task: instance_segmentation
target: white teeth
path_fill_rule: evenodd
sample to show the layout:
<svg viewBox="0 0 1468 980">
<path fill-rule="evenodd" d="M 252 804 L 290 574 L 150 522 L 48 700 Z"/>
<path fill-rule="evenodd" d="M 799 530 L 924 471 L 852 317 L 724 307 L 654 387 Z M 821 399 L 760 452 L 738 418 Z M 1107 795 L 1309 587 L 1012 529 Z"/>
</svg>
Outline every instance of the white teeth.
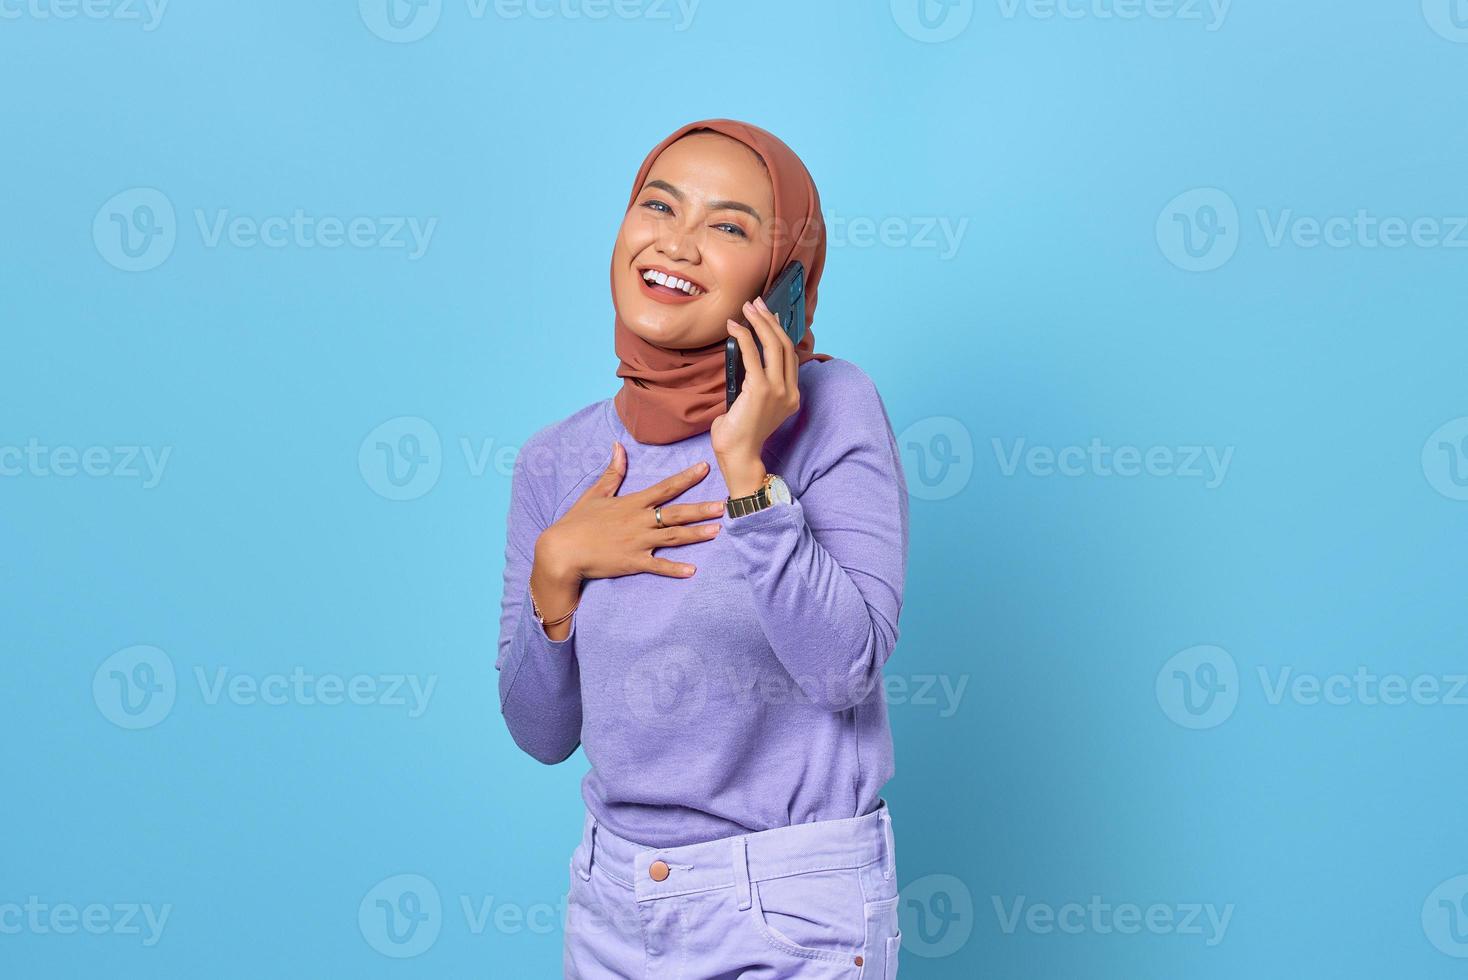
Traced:
<svg viewBox="0 0 1468 980">
<path fill-rule="evenodd" d="M 656 283 L 680 290 L 691 296 L 698 296 L 704 291 L 690 282 L 674 277 L 653 269 L 648 269 L 643 274 L 644 280 L 658 282 Z"/>
</svg>

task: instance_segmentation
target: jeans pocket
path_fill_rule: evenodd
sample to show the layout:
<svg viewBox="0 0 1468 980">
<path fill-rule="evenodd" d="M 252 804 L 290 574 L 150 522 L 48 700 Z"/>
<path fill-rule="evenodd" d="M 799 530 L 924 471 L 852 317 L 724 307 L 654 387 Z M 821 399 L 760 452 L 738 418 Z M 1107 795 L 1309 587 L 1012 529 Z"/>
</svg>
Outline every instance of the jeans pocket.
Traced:
<svg viewBox="0 0 1468 980">
<path fill-rule="evenodd" d="M 849 963 L 865 949 L 867 938 L 867 916 L 859 870 L 851 869 L 815 871 L 784 877 L 767 879 L 752 883 L 753 913 L 766 939 L 787 953 L 809 959 Z"/>
<path fill-rule="evenodd" d="M 896 935 L 886 940 L 885 980 L 893 980 L 897 977 L 900 946 L 902 937 L 900 931 Z"/>
</svg>

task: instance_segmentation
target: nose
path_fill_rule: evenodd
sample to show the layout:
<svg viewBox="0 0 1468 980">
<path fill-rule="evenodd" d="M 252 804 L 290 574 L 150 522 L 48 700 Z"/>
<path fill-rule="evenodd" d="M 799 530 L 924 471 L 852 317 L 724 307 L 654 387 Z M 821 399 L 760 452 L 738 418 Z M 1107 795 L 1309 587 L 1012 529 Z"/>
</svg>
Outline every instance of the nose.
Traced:
<svg viewBox="0 0 1468 980">
<path fill-rule="evenodd" d="M 677 222 L 664 222 L 657 244 L 658 250 L 663 254 L 674 260 L 692 261 L 697 255 L 697 246 L 692 233 Z"/>
</svg>

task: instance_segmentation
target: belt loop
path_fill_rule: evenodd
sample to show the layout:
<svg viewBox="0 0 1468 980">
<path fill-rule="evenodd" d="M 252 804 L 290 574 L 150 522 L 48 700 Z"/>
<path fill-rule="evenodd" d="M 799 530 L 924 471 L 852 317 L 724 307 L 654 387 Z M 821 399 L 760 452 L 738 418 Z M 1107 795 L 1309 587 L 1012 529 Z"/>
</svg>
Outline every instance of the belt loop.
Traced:
<svg viewBox="0 0 1468 980">
<path fill-rule="evenodd" d="M 747 839 L 743 836 L 734 838 L 732 846 L 733 851 L 732 858 L 735 888 L 739 903 L 738 907 L 741 911 L 750 909 L 752 904 L 751 889 L 747 857 Z"/>
<path fill-rule="evenodd" d="M 886 853 L 883 875 L 885 880 L 890 880 L 895 872 L 895 858 L 893 836 L 891 825 L 890 813 L 884 801 L 883 805 L 880 811 L 880 816 L 884 832 L 884 841 Z"/>
<path fill-rule="evenodd" d="M 594 817 L 589 819 L 586 831 L 585 856 L 582 867 L 577 870 L 584 882 L 590 880 L 590 874 L 594 857 L 597 823 Z"/>
</svg>

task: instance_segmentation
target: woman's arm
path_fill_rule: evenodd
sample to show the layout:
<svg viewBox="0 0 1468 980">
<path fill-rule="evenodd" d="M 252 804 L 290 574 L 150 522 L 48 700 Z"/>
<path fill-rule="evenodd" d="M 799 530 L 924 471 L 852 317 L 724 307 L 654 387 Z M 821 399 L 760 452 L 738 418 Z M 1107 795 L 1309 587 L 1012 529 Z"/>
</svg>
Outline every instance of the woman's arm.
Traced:
<svg viewBox="0 0 1468 980">
<path fill-rule="evenodd" d="M 554 481 L 535 479 L 532 463 L 543 455 L 529 442 L 518 457 L 513 471 L 504 578 L 498 667 L 501 709 L 515 742 L 538 761 L 553 765 L 569 757 L 580 742 L 582 712 L 575 644 L 576 614 L 547 632 L 532 612 L 531 591 L 543 617 L 554 622 L 577 604 L 583 580 L 646 573 L 686 579 L 695 573 L 694 565 L 655 556 L 657 549 L 710 540 L 721 531 L 720 523 L 701 523 L 724 512 L 718 501 L 663 506 L 661 527 L 653 510 L 701 482 L 710 470 L 702 461 L 639 492 L 618 495 L 627 467 L 626 448 L 614 443 L 608 465 L 564 515 L 552 521 L 563 499 L 556 499 Z M 577 488 L 593 475 L 589 472 L 576 483 Z"/>
<path fill-rule="evenodd" d="M 873 384 L 859 375 L 808 401 L 807 409 L 813 420 L 808 435 L 819 443 L 821 456 L 835 461 L 811 481 L 792 504 L 777 504 L 742 518 L 724 518 L 725 532 L 744 563 L 744 571 L 766 639 L 793 679 L 813 702 L 835 712 L 860 703 L 869 695 L 896 643 L 905 575 L 908 540 L 908 503 L 900 457 L 885 410 Z"/>
<path fill-rule="evenodd" d="M 529 586 L 537 539 L 551 522 L 550 506 L 541 497 L 543 489 L 525 464 L 530 455 L 522 451 L 513 470 L 507 532 L 498 658 L 500 707 L 515 743 L 540 762 L 551 765 L 566 760 L 580 743 L 582 711 L 574 638 L 575 617 L 555 630 L 562 638 L 551 639 L 531 612 Z M 541 609 L 546 617 L 557 618 L 565 609 L 559 607 Z"/>
</svg>

